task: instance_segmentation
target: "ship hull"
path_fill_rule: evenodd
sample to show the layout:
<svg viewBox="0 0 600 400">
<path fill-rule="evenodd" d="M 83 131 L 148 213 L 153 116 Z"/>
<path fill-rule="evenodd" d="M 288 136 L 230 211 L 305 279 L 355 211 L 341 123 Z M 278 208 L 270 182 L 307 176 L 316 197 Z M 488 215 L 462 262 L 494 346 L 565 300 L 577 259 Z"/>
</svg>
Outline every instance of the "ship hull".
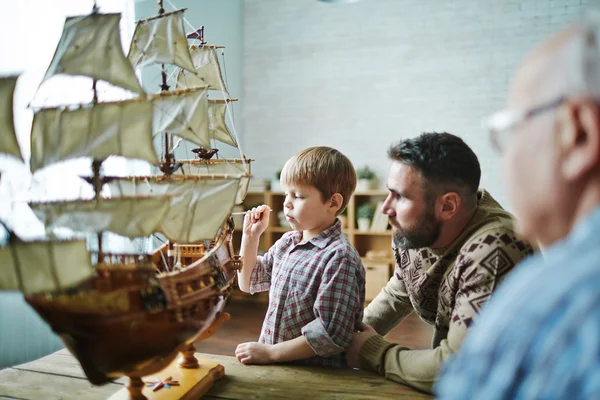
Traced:
<svg viewBox="0 0 600 400">
<path fill-rule="evenodd" d="M 227 232 L 203 258 L 175 272 L 158 273 L 150 268 L 134 268 L 130 265 L 101 269 L 96 276 L 68 292 L 27 296 L 26 300 L 49 324 L 80 363 L 91 384 L 100 385 L 122 376 L 139 377 L 158 372 L 169 364 L 176 355 L 205 331 L 222 312 L 231 289 L 230 285 L 235 275 L 232 268 L 231 235 Z"/>
<path fill-rule="evenodd" d="M 159 371 L 171 362 L 177 354 L 181 350 L 212 323 L 223 309 L 226 299 L 222 295 L 203 317 L 184 322 L 172 321 L 172 313 L 167 311 L 149 315 L 141 313 L 137 315 L 123 315 L 96 319 L 79 315 L 59 312 L 49 307 L 30 301 L 35 310 L 48 321 L 65 345 L 78 360 L 91 383 L 97 385 L 103 384 L 124 375 L 132 377 L 137 376 L 141 377 Z"/>
</svg>

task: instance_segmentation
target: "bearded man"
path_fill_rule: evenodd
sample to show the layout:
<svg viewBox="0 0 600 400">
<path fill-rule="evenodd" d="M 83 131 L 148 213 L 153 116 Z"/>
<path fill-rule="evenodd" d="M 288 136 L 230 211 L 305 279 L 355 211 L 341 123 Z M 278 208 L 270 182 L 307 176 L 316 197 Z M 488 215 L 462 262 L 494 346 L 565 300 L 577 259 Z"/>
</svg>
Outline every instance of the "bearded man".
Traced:
<svg viewBox="0 0 600 400">
<path fill-rule="evenodd" d="M 393 232 L 393 251 L 396 262 L 394 274 L 386 286 L 365 310 L 362 328 L 355 335 L 346 355 L 350 366 L 375 371 L 389 379 L 431 393 L 432 386 L 444 361 L 457 351 L 481 308 L 504 277 L 520 261 L 533 253 L 532 247 L 516 237 L 513 228 L 512 216 L 501 207 L 486 190 L 479 189 L 481 172 L 479 162 L 475 154 L 463 140 L 449 133 L 425 133 L 416 138 L 404 140 L 390 148 L 389 153 L 392 163 L 387 180 L 388 194 L 381 211 L 388 216 Z M 432 349 L 412 350 L 404 346 L 386 341 L 382 336 L 396 326 L 413 311 L 422 319 L 433 326 Z"/>
</svg>

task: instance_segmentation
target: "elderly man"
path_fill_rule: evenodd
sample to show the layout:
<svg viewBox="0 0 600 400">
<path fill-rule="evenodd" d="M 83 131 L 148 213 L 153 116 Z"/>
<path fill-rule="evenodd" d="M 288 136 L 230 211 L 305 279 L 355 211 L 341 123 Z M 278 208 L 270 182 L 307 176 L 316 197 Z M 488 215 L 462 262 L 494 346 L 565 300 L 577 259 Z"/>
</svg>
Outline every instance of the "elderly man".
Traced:
<svg viewBox="0 0 600 400">
<path fill-rule="evenodd" d="M 362 331 L 355 334 L 347 355 L 349 365 L 375 371 L 392 380 L 429 392 L 443 362 L 457 351 L 477 313 L 506 274 L 522 259 L 532 253 L 532 247 L 515 237 L 511 217 L 485 190 L 478 190 L 481 171 L 476 155 L 461 139 L 451 134 L 428 133 L 413 139 L 404 140 L 389 150 L 392 163 L 387 182 L 389 194 L 381 210 L 388 216 L 393 229 L 393 250 L 396 260 L 395 272 L 388 284 L 365 310 Z M 398 324 L 414 310 L 422 319 L 434 326 L 432 350 L 413 350 L 384 340 L 382 336 Z"/>
<path fill-rule="evenodd" d="M 516 74 L 508 100 L 508 108 L 489 119 L 495 140 L 502 152 L 510 199 L 519 218 L 518 231 L 531 240 L 538 240 L 546 249 L 544 258 L 538 255 L 521 264 L 506 281 L 486 308 L 456 358 L 449 364 L 436 390 L 444 399 L 600 399 L 600 91 L 600 38 L 598 25 L 578 24 L 561 31 L 537 48 L 524 62 Z"/>
</svg>

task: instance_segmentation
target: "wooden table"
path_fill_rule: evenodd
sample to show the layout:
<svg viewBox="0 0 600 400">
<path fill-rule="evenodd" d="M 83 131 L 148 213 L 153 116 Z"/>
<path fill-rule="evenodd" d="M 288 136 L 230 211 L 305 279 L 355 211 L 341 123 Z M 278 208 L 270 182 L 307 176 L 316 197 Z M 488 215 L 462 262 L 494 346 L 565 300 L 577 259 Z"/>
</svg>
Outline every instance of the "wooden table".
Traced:
<svg viewBox="0 0 600 400">
<path fill-rule="evenodd" d="M 240 363 L 234 357 L 197 353 L 196 357 L 216 361 L 225 367 L 225 377 L 216 383 L 202 399 L 273 399 L 277 400 L 302 399 L 316 400 L 322 399 L 428 399 L 432 397 L 387 380 L 373 373 L 348 369 L 337 369 L 299 366 L 247 366 Z M 127 377 L 102 386 L 93 386 L 87 381 L 77 360 L 66 350 L 61 350 L 38 360 L 0 371 L 0 399 L 76 399 L 80 400 L 105 399 L 124 387 Z"/>
</svg>

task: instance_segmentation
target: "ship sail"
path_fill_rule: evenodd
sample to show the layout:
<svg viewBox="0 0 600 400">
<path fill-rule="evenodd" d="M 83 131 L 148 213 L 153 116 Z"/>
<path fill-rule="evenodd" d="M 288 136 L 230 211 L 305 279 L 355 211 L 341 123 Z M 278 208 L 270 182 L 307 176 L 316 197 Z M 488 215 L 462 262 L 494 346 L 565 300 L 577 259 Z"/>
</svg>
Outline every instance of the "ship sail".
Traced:
<svg viewBox="0 0 600 400">
<path fill-rule="evenodd" d="M 202 87 L 159 93 L 154 96 L 155 100 L 153 100 L 154 106 L 153 131 L 155 134 L 166 131 L 204 147 L 209 147 L 211 135 L 209 129 L 209 104 L 207 98 L 207 93 L 206 86 Z"/>
<path fill-rule="evenodd" d="M 237 147 L 237 143 L 228 128 L 225 121 L 225 114 L 228 103 L 227 101 L 215 100 L 209 100 L 208 111 L 209 124 L 210 134 L 214 139 L 226 144 Z"/>
<path fill-rule="evenodd" d="M 106 158 L 111 155 L 119 155 L 129 158 L 145 160 L 155 165 L 159 163 L 154 147 L 152 137 L 166 130 L 198 145 L 208 147 L 211 137 L 209 126 L 208 104 L 205 87 L 194 88 L 160 93 L 144 98 L 138 98 L 125 101 L 82 105 L 75 109 L 68 109 L 63 107 L 42 109 L 36 112 L 33 122 L 31 140 L 32 147 L 31 170 L 35 171 L 57 162 L 79 157 Z"/>
<path fill-rule="evenodd" d="M 227 92 L 222 76 L 220 67 L 214 46 L 190 46 L 190 52 L 193 62 L 195 72 L 193 73 L 183 70 L 179 72 L 177 80 L 177 87 L 184 88 L 208 85 L 210 89 Z"/>
<path fill-rule="evenodd" d="M 31 134 L 32 145 L 31 170 L 35 171 L 57 162 L 78 157 L 89 157 L 99 160 L 115 155 L 144 160 L 159 166 L 153 137 L 165 132 L 209 149 L 212 139 L 237 147 L 237 143 L 225 123 L 226 108 L 231 99 L 208 101 L 208 90 L 211 83 L 215 89 L 226 91 L 214 46 L 191 47 L 195 58 L 190 56 L 183 28 L 183 9 L 138 22 L 128 57 L 135 68 L 154 63 L 171 63 L 181 67 L 180 78 L 187 84 L 187 78 L 196 80 L 187 88 L 116 102 L 103 102 L 77 106 L 40 109 L 35 114 Z M 240 203 L 246 195 L 250 173 L 249 160 L 235 160 L 214 160 L 221 162 L 188 167 L 197 169 L 191 176 L 180 178 L 173 176 L 149 177 L 143 181 L 140 177 L 107 179 L 113 198 L 62 202 L 32 203 L 31 207 L 49 231 L 59 227 L 69 228 L 76 231 L 100 233 L 104 230 L 132 238 L 162 232 L 171 242 L 190 243 L 215 237 L 235 205 Z M 87 17 L 80 17 L 70 22 L 75 25 L 85 21 Z M 200 171 L 210 165 L 208 174 Z M 72 27 L 67 22 L 65 32 Z"/>
<path fill-rule="evenodd" d="M 31 142 L 31 158 L 30 165 L 32 172 L 59 161 L 80 157 L 106 158 L 111 155 L 120 155 L 130 158 L 145 160 L 158 166 L 158 162 L 152 140 L 152 117 L 153 109 L 150 101 L 136 99 L 131 101 L 91 104 L 72 110 L 63 107 L 42 109 L 35 113 L 32 127 Z"/>
<path fill-rule="evenodd" d="M 183 9 L 144 20 L 138 21 L 136 27 L 129 51 L 128 57 L 134 68 L 141 68 L 152 63 L 161 64 L 173 64 L 191 72 L 194 72 L 194 66 L 188 49 L 188 45 L 184 30 L 183 21 Z"/>
<path fill-rule="evenodd" d="M 240 184 L 241 176 L 237 175 L 216 175 L 209 177 L 179 176 L 161 177 L 163 176 L 118 178 L 107 184 L 111 191 L 111 195 L 128 196 L 136 195 L 155 196 L 170 196 L 171 201 L 167 212 L 161 220 L 156 230 L 162 233 L 171 241 L 181 243 L 192 243 L 208 239 L 213 239 L 233 208 Z"/>
<path fill-rule="evenodd" d="M 246 159 L 212 159 L 210 160 L 180 160 L 184 165 L 184 172 L 190 175 L 194 175 L 203 176 L 212 174 L 239 175 L 241 176 L 239 187 L 235 201 L 236 206 L 242 203 L 246 196 L 248 190 L 250 175 L 250 160 Z"/>
<path fill-rule="evenodd" d="M 36 215 L 44 224 L 48 233 L 57 228 L 67 228 L 81 232 L 97 232 L 108 231 L 131 238 L 147 236 L 156 231 L 167 212 L 171 200 L 167 195 L 162 197 L 127 197 L 112 199 L 88 200 L 57 202 L 29 203 L 32 209 Z"/>
<path fill-rule="evenodd" d="M 0 290 L 18 290 L 23 292 L 25 296 L 35 293 L 60 290 L 76 284 L 83 280 L 92 276 L 94 272 L 85 240 L 23 242 L 16 240 L 7 246 L 0 249 Z"/>
<path fill-rule="evenodd" d="M 120 14 L 103 14 L 95 12 L 85 16 L 69 17 L 65 22 L 62 35 L 53 59 L 43 79 L 44 82 L 56 74 L 82 75 L 105 81 L 139 94 L 144 94 L 131 64 L 122 51 L 119 27 Z"/>
<path fill-rule="evenodd" d="M 206 148 L 210 147 L 210 140 L 216 140 L 237 148 L 238 146 L 237 142 L 231 133 L 225 121 L 225 114 L 228 102 L 237 101 L 237 99 L 229 99 L 225 100 L 208 100 L 207 112 L 201 115 L 207 115 L 207 120 L 206 131 L 198 129 L 194 136 L 202 139 L 202 141 L 188 137 L 184 137 L 189 140 Z M 181 139 L 174 145 L 174 149 L 179 146 Z M 177 134 L 178 136 L 183 137 L 182 134 Z M 183 89 L 187 91 L 191 89 Z M 189 134 L 192 132 L 185 132 Z M 205 127 L 203 123 L 202 127 Z"/>
<path fill-rule="evenodd" d="M 13 96 L 18 76 L 10 76 L 0 78 L 0 153 L 11 155 L 20 159 L 23 160 L 18 143 L 14 127 L 13 116 Z"/>
<path fill-rule="evenodd" d="M 200 179 L 193 177 L 177 179 L 173 177 L 147 177 L 146 179 L 134 178 L 120 178 L 108 184 L 111 189 L 111 194 L 121 196 L 100 200 L 38 203 L 30 203 L 34 212 L 49 231 L 61 227 L 86 232 L 97 232 L 108 231 L 132 238 L 149 235 L 154 232 L 162 232 L 171 242 L 190 243 L 208 239 L 213 239 L 233 208 L 241 177 L 226 177 L 211 179 Z"/>
</svg>

